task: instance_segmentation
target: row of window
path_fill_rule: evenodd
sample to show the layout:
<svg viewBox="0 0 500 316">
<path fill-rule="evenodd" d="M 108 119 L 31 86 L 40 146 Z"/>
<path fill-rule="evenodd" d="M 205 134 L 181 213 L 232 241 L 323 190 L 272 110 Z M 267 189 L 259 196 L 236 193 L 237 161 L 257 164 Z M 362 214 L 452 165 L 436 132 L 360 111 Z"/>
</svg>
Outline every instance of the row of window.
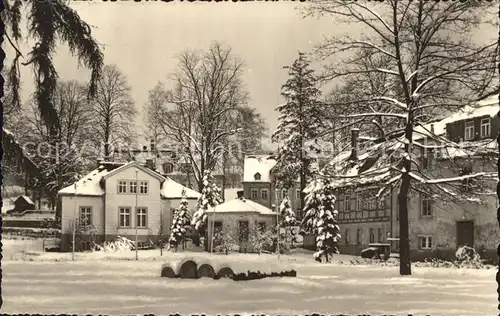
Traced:
<svg viewBox="0 0 500 316">
<path fill-rule="evenodd" d="M 120 228 L 130 228 L 132 224 L 131 225 L 132 207 L 119 207 L 119 222 L 118 224 Z M 80 221 L 82 226 L 88 226 L 93 224 L 92 212 L 92 208 L 84 206 L 80 208 Z M 138 207 L 136 210 L 136 227 L 141 228 L 147 228 L 147 207 Z"/>
<path fill-rule="evenodd" d="M 135 194 L 137 193 L 137 182 L 134 180 L 119 180 L 118 183 L 118 188 L 117 190 L 118 194 L 124 194 L 128 193 Z M 139 194 L 148 194 L 149 190 L 148 189 L 148 181 L 139 181 Z"/>
<path fill-rule="evenodd" d="M 269 196 L 269 192 L 268 189 L 264 188 L 260 189 L 260 196 L 259 193 L 259 189 L 255 188 L 251 188 L 251 200 L 256 200 L 260 199 L 263 200 L 267 200 Z M 288 190 L 284 189 L 283 190 L 279 190 L 275 191 L 275 199 L 280 201 L 283 197 L 288 196 Z M 295 197 L 296 199 L 300 199 L 300 191 L 298 188 L 295 193 Z"/>
<path fill-rule="evenodd" d="M 346 199 L 337 201 L 337 207 L 339 211 L 339 220 L 369 218 L 390 216 L 389 209 L 390 211 L 390 204 L 388 198 L 380 200 L 371 199 L 369 200 L 363 200 L 359 197 L 351 199 L 350 195 L 340 196 Z M 432 199 L 421 197 L 420 213 L 421 217 L 433 217 L 432 204 Z M 396 210 L 399 210 L 398 206 L 399 194 L 396 200 Z M 399 220 L 399 211 L 396 211 L 396 219 Z"/>
<path fill-rule="evenodd" d="M 482 118 L 480 122 L 480 134 L 481 138 L 488 137 L 491 135 L 491 119 L 489 118 Z M 475 136 L 475 131 L 474 122 L 473 120 L 469 120 L 465 122 L 465 132 L 464 139 L 467 140 L 473 140 Z"/>
<path fill-rule="evenodd" d="M 373 243 L 377 242 L 381 243 L 385 241 L 384 232 L 383 228 L 369 228 L 369 238 L 368 243 Z M 425 250 L 432 249 L 433 245 L 433 237 L 429 235 L 423 235 L 418 237 L 419 244 L 419 248 Z M 357 229 L 355 239 L 356 237 L 356 244 L 360 245 L 364 243 L 363 229 Z M 345 229 L 345 233 L 344 238 L 345 244 L 351 244 L 352 242 L 349 229 Z M 399 249 L 399 242 L 395 246 L 396 249 Z"/>
</svg>

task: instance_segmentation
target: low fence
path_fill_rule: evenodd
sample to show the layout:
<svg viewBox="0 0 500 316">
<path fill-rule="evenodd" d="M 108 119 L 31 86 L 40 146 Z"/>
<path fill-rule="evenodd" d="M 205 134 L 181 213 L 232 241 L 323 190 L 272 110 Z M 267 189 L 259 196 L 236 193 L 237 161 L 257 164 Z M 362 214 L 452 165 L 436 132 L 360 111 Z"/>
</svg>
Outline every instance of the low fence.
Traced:
<svg viewBox="0 0 500 316">
<path fill-rule="evenodd" d="M 52 214 L 28 214 L 30 215 L 20 216 L 2 215 L 2 225 L 4 228 L 9 227 L 14 227 L 37 228 L 56 228 L 57 224 L 55 221 L 55 216 Z"/>
</svg>

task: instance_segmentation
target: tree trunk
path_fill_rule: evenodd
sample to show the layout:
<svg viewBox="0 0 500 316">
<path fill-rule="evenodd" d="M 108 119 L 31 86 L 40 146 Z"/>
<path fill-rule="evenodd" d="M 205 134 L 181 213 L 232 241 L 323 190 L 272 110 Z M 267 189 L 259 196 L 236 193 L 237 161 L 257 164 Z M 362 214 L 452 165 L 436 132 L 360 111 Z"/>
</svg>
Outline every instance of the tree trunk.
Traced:
<svg viewBox="0 0 500 316">
<path fill-rule="evenodd" d="M 398 206 L 399 204 L 400 244 L 400 275 L 411 275 L 410 247 L 409 242 L 409 230 L 408 207 L 408 199 L 410 188 L 410 184 L 411 178 L 409 174 L 411 170 L 411 144 L 412 140 L 413 124 L 412 116 L 411 113 L 405 131 L 405 137 L 408 143 L 405 146 L 405 153 L 409 155 L 408 157 L 403 157 L 403 162 L 402 166 L 404 170 L 402 176 L 402 180 L 400 188 Z M 410 104 L 410 109 L 413 107 Z"/>
</svg>

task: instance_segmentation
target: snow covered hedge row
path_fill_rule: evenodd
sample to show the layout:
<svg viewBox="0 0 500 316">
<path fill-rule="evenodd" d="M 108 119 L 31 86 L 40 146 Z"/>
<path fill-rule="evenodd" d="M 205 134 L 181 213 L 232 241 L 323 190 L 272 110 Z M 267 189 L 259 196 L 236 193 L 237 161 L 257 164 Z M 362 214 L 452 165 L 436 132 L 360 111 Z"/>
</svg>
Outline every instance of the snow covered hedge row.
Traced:
<svg viewBox="0 0 500 316">
<path fill-rule="evenodd" d="M 477 269 L 490 269 L 494 267 L 493 265 L 484 264 L 484 262 L 473 248 L 466 246 L 462 246 L 455 252 L 456 260 L 452 261 L 448 261 L 434 258 L 435 259 L 429 259 L 422 262 L 415 262 L 411 265 L 418 267 L 462 268 Z M 391 258 L 386 261 L 374 259 L 360 259 L 356 258 L 347 262 L 343 261 L 339 261 L 340 264 L 363 265 L 395 266 L 393 267 L 399 266 L 399 259 Z"/>
</svg>

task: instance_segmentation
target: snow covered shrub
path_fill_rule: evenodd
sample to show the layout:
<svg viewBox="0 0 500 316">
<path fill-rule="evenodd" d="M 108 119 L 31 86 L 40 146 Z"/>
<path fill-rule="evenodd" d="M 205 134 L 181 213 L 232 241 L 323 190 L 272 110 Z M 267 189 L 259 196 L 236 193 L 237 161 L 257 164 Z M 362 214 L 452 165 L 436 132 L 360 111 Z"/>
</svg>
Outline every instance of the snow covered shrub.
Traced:
<svg viewBox="0 0 500 316">
<path fill-rule="evenodd" d="M 118 236 L 117 237 L 114 241 L 105 242 L 101 245 L 99 245 L 95 244 L 95 250 L 99 251 L 108 252 L 119 252 L 135 250 L 135 242 L 128 239 L 124 237 Z"/>
<path fill-rule="evenodd" d="M 304 208 L 305 214 L 302 224 L 303 228 L 306 232 L 316 235 L 316 245 L 317 251 L 314 255 L 315 259 L 321 262 L 321 257 L 325 257 L 326 262 L 330 261 L 329 255 L 335 253 L 339 253 L 338 246 L 338 242 L 341 237 L 339 227 L 337 223 L 337 219 L 338 211 L 334 209 L 335 205 L 335 197 L 333 194 L 334 191 L 330 184 L 322 180 L 315 180 L 310 184 L 306 190 L 306 204 Z"/>
<path fill-rule="evenodd" d="M 171 233 L 169 239 L 169 249 L 174 249 L 177 251 L 178 246 L 184 239 L 186 235 L 186 231 L 185 226 L 189 224 L 190 220 L 189 210 L 188 203 L 185 190 L 182 190 L 182 197 L 179 208 L 174 211 L 171 229 Z"/>
<path fill-rule="evenodd" d="M 236 242 L 230 233 L 221 231 L 217 231 L 214 235 L 214 245 L 218 245 L 214 247 L 214 251 L 219 252 L 225 252 L 226 255 L 230 251 L 234 251 L 236 250 L 238 246 Z"/>
<path fill-rule="evenodd" d="M 480 256 L 476 253 L 475 249 L 468 246 L 462 246 L 457 249 L 457 250 L 455 254 L 457 261 L 462 262 L 480 262 Z"/>
<path fill-rule="evenodd" d="M 221 192 L 220 188 L 216 185 L 214 177 L 212 175 L 210 170 L 205 170 L 203 180 L 203 188 L 200 196 L 198 200 L 197 210 L 193 215 L 191 223 L 200 234 L 202 237 L 204 234 L 206 229 L 207 221 L 207 216 L 206 212 L 209 207 L 214 207 L 221 203 L 222 203 Z"/>
<path fill-rule="evenodd" d="M 255 251 L 259 254 L 261 254 L 262 250 L 269 249 L 273 244 L 275 237 L 275 233 L 274 235 L 272 231 L 269 230 L 255 229 L 250 233 L 249 238 L 249 242 L 254 251 Z"/>
</svg>

